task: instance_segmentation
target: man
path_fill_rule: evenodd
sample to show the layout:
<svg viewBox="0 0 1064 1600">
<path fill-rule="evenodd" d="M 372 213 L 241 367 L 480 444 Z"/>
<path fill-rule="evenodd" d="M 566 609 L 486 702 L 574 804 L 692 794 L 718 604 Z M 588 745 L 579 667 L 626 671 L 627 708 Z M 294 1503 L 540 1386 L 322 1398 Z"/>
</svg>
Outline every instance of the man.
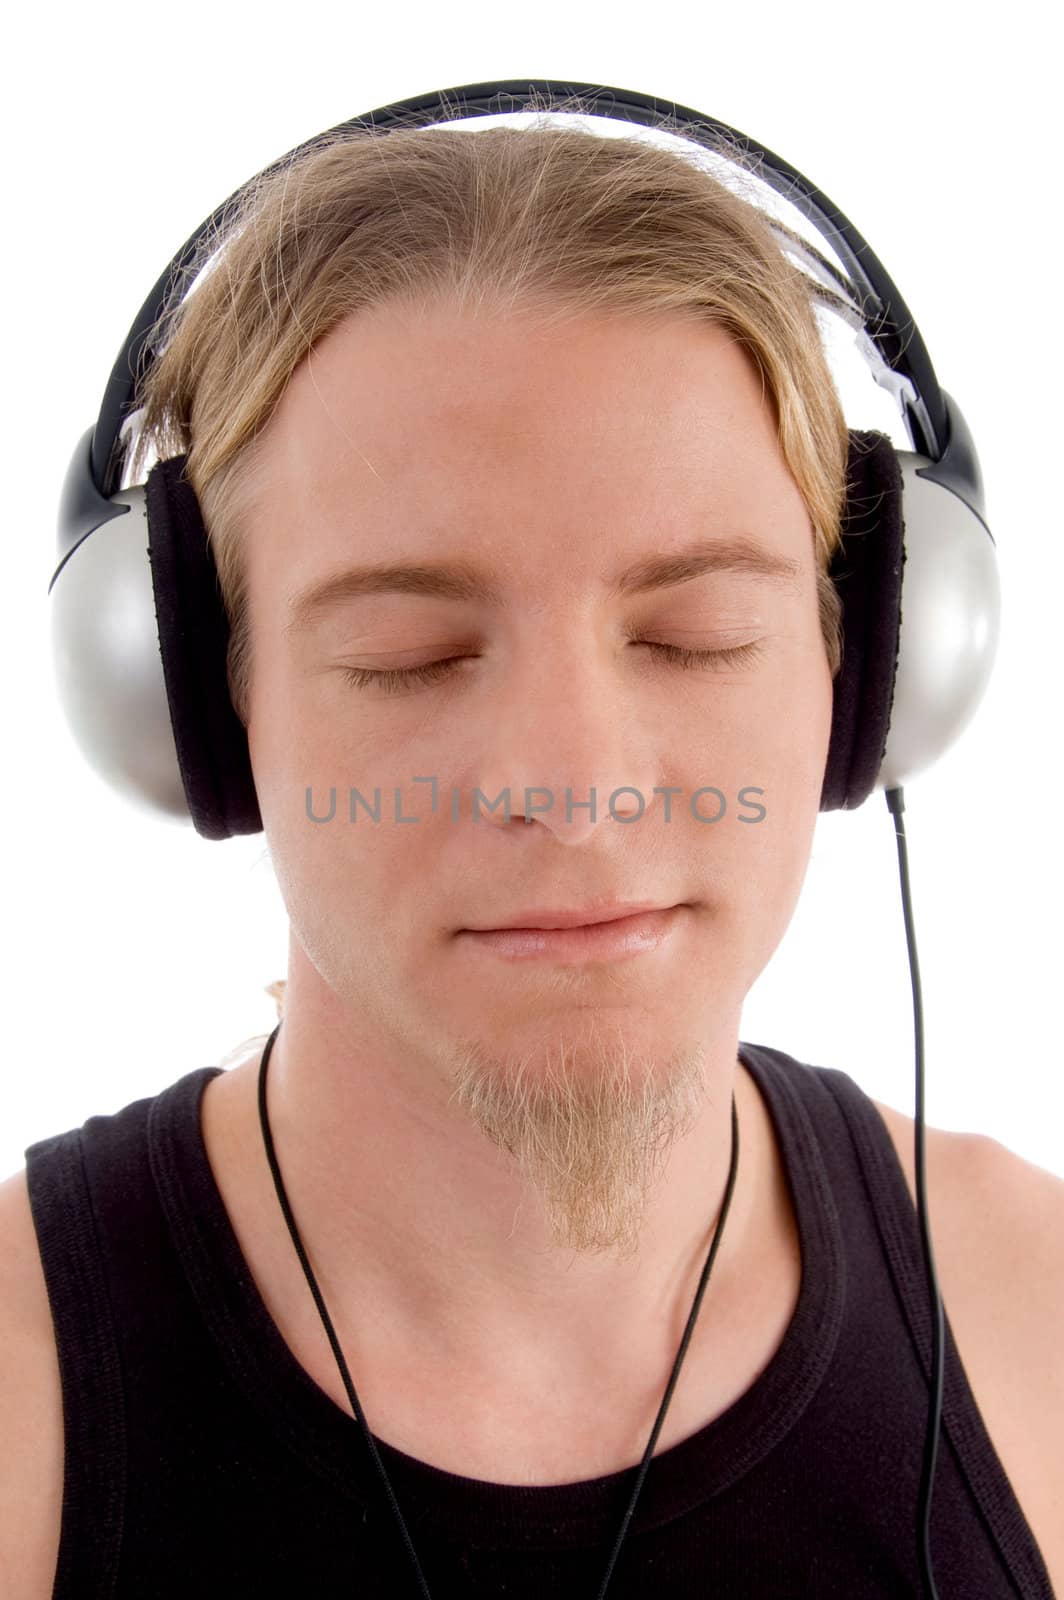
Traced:
<svg viewBox="0 0 1064 1600">
<path fill-rule="evenodd" d="M 738 1180 L 703 1305 L 655 1454 L 681 1446 L 755 1390 L 790 1333 L 803 1286 L 801 1234 L 775 1116 L 738 1050 L 742 1001 L 787 930 L 807 868 L 831 726 L 832 680 L 819 624 L 809 514 L 783 461 L 759 376 L 722 328 L 585 316 L 545 328 L 530 314 L 467 314 L 433 304 L 381 307 L 345 319 L 296 370 L 262 440 L 252 490 L 256 535 L 246 548 L 254 659 L 247 731 L 263 821 L 291 928 L 286 1004 L 269 1071 L 268 1117 L 286 1189 L 372 1432 L 393 1449 L 459 1479 L 546 1489 L 626 1472 L 642 1459 L 725 1197 L 734 1095 L 740 1133 Z M 1064 1583 L 1064 1502 L 1059 1457 L 1064 1395 L 1056 1345 L 1064 1309 L 1064 1184 L 986 1138 L 928 1131 L 930 1215 L 945 1308 L 987 1429 L 1053 1581 Z M 52 1592 L 62 1504 L 62 1410 L 47 1300 L 21 1173 L 3 1186 L 5 1237 L 5 1509 L 1 1547 L 24 1599 Z M 202 1134 L 215 1182 L 262 1301 L 299 1366 L 343 1413 L 352 1409 L 276 1197 L 258 1122 L 259 1056 L 209 1080 L 202 1097 Z M 911 1119 L 878 1105 L 912 1191 Z M 397 1536 L 390 1575 L 365 1592 L 414 1593 Z M 561 918 L 618 918 L 612 931 L 547 931 Z M 349 788 L 385 798 L 380 821 L 347 806 Z M 511 804 L 474 819 L 473 790 Z M 419 1551 L 417 1508 L 401 1502 Z"/>
</svg>

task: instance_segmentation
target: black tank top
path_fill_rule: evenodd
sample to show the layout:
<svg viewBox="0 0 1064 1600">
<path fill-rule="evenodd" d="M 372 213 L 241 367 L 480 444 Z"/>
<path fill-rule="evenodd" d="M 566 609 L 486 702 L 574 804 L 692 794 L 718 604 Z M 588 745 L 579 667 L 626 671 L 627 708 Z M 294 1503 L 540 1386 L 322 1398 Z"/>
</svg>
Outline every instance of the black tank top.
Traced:
<svg viewBox="0 0 1064 1600">
<path fill-rule="evenodd" d="M 420 1589 L 357 1421 L 321 1390 L 289 1350 L 260 1296 L 213 1177 L 201 1133 L 200 1097 L 219 1067 L 196 1068 L 161 1092 L 26 1149 L 28 1189 L 56 1333 L 66 1438 L 62 1525 L 54 1596 L 59 1600 L 186 1600 L 190 1597 L 414 1600 Z M 771 1047 L 741 1043 L 738 1052 L 762 1091 L 776 1130 L 797 1216 L 802 1258 L 800 1297 L 782 1344 L 751 1388 L 708 1426 L 654 1457 L 609 1587 L 609 1599 L 896 1600 L 921 1595 L 916 1525 L 930 1382 L 931 1329 L 917 1216 L 885 1124 L 867 1095 L 842 1070 L 806 1065 Z M 630 1494 L 637 1466 L 590 1481 L 530 1487 L 481 1481 L 440 1470 L 376 1440 L 434 1600 L 595 1600 Z M 931 1549 L 939 1600 L 1054 1600 L 1043 1558 L 984 1426 L 955 1345 L 947 1316 L 943 1419 L 932 1504 Z"/>
</svg>

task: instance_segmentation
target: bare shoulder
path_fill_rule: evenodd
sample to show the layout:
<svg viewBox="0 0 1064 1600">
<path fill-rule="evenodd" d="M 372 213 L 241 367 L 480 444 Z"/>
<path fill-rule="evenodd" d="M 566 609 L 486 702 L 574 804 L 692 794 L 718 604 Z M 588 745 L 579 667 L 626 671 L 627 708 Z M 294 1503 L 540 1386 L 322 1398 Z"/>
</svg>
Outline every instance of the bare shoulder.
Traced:
<svg viewBox="0 0 1064 1600">
<path fill-rule="evenodd" d="M 1026 1160 L 989 1135 L 925 1128 L 925 1163 L 928 1210 L 935 1264 L 944 1306 L 968 1380 L 989 1435 L 1038 1544 L 1056 1592 L 1064 1596 L 1064 1471 L 1059 1443 L 1064 1433 L 1064 1365 L 1059 1350 L 1064 1324 L 1064 1179 Z M 873 1101 L 889 1129 L 915 1206 L 914 1119 Z"/>
<path fill-rule="evenodd" d="M 4 1448 L 0 1455 L 0 1567 L 18 1600 L 49 1600 L 53 1592 L 61 1522 L 64 1461 L 64 1434 L 61 1383 L 52 1317 L 23 1170 L 0 1184 L 0 1413 L 4 1421 Z"/>
</svg>

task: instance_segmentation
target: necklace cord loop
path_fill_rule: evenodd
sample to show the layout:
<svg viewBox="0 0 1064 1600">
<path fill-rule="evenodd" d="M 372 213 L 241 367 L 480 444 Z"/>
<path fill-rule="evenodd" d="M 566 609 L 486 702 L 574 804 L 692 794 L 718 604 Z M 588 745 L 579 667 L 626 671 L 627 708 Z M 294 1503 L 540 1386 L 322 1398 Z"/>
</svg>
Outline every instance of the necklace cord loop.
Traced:
<svg viewBox="0 0 1064 1600">
<path fill-rule="evenodd" d="M 282 1022 L 278 1022 L 264 1048 L 258 1075 L 258 1108 L 264 1146 L 281 1209 L 340 1371 L 352 1407 L 386 1491 L 425 1600 L 432 1599 L 397 1500 L 355 1390 L 331 1320 L 299 1234 L 281 1176 L 267 1114 L 266 1083 L 269 1058 Z M 684 1332 L 659 1411 L 655 1420 L 597 1598 L 603 1600 L 649 1469 L 650 1463 L 694 1328 L 722 1236 L 737 1177 L 739 1146 L 737 1109 L 733 1090 L 731 1102 L 731 1162 L 719 1218 Z"/>
</svg>

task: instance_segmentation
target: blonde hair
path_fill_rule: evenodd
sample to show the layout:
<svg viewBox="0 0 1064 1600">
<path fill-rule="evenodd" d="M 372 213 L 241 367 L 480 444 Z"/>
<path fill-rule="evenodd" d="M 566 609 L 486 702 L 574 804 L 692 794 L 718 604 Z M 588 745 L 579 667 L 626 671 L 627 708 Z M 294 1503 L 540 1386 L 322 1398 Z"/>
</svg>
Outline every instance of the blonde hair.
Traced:
<svg viewBox="0 0 1064 1600">
<path fill-rule="evenodd" d="M 261 1034 L 247 1037 L 225 1054 L 216 1064 L 224 1068 L 230 1067 L 247 1058 L 252 1052 L 252 1047 L 264 1046 L 269 1034 Z M 276 980 L 265 987 L 264 991 L 275 1000 L 278 1022 L 283 1017 L 286 980 Z"/>
<path fill-rule="evenodd" d="M 298 363 L 335 326 L 353 312 L 388 300 L 538 310 L 547 322 L 586 312 L 687 317 L 722 326 L 753 358 L 774 411 L 781 453 L 805 501 L 814 530 L 821 628 L 833 677 L 841 664 L 841 601 L 827 572 L 840 536 L 848 450 L 847 429 L 813 311 L 814 298 L 831 299 L 785 253 L 762 211 L 681 151 L 639 138 L 598 135 L 569 118 L 569 125 L 537 119 L 523 127 L 365 129 L 330 134 L 246 187 L 174 286 L 147 346 L 162 351 L 137 386 L 143 417 L 130 462 L 134 482 L 151 450 L 161 459 L 181 453 L 204 517 L 230 627 L 227 678 L 234 709 L 246 727 L 252 650 L 243 555 L 245 497 L 258 440 Z M 679 131 L 663 116 L 661 129 Z"/>
</svg>

